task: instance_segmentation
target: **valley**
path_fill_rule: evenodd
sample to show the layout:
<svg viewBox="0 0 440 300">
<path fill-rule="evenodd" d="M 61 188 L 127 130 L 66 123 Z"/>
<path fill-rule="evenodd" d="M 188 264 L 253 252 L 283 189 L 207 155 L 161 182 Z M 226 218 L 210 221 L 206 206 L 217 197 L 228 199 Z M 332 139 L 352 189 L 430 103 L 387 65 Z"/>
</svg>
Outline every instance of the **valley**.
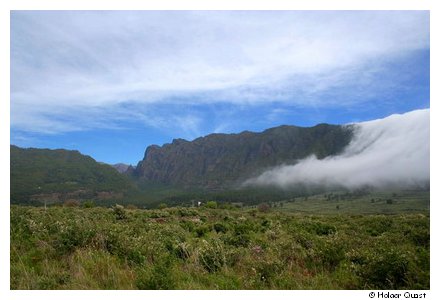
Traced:
<svg viewBox="0 0 440 300">
<path fill-rule="evenodd" d="M 213 134 L 190 141 L 175 139 L 169 144 L 148 146 L 144 157 L 136 167 L 123 164 L 107 165 L 77 151 L 11 147 L 11 247 L 11 289 L 430 289 L 430 195 L 429 172 L 429 145 L 408 146 L 407 142 L 430 134 L 425 129 L 408 131 L 405 126 L 426 125 L 428 111 L 418 111 L 357 125 L 335 125 L 321 124 L 311 127 L 282 126 L 265 130 L 261 133 Z"/>
</svg>

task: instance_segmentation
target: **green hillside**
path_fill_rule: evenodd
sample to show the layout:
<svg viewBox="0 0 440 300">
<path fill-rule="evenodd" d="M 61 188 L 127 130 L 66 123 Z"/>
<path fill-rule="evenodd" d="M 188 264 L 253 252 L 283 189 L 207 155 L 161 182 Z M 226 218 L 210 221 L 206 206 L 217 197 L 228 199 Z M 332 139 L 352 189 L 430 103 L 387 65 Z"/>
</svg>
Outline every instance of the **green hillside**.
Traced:
<svg viewBox="0 0 440 300">
<path fill-rule="evenodd" d="M 110 198 L 123 195 L 126 191 L 133 187 L 127 177 L 121 174 L 111 166 L 99 163 L 89 156 L 86 156 L 77 151 L 40 149 L 31 148 L 27 149 L 11 146 L 10 151 L 11 199 L 11 203 L 37 202 L 43 198 L 46 198 L 56 202 L 71 199 Z"/>
</svg>

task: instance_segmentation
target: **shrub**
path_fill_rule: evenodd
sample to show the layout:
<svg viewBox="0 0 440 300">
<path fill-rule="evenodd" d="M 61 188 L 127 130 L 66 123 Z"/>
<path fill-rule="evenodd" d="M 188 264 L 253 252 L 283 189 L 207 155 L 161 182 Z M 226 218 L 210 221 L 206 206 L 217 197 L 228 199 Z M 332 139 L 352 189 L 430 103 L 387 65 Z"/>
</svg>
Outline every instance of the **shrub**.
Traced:
<svg viewBox="0 0 440 300">
<path fill-rule="evenodd" d="M 227 228 L 224 224 L 220 223 L 215 223 L 213 226 L 214 230 L 218 233 L 225 233 L 229 230 Z"/>
<path fill-rule="evenodd" d="M 207 225 L 201 225 L 203 226 L 198 226 L 195 230 L 197 237 L 199 237 L 199 238 L 204 236 L 209 232 L 211 231 L 211 227 Z"/>
<path fill-rule="evenodd" d="M 313 227 L 314 230 L 317 235 L 328 235 L 333 234 L 336 232 L 336 228 L 335 226 L 320 222 L 316 222 Z"/>
<path fill-rule="evenodd" d="M 189 232 L 193 232 L 195 229 L 196 225 L 191 221 L 183 220 L 180 222 L 180 226 L 184 229 Z"/>
<path fill-rule="evenodd" d="M 270 211 L 270 206 L 266 203 L 262 203 L 258 205 L 257 208 L 259 212 L 266 213 Z"/>
<path fill-rule="evenodd" d="M 91 208 L 95 207 L 95 203 L 93 201 L 89 200 L 88 200 L 82 203 L 82 205 L 83 208 Z"/>
<path fill-rule="evenodd" d="M 261 226 L 263 227 L 263 232 L 265 232 L 265 230 L 271 227 L 271 221 L 267 219 L 265 219 L 261 222 Z"/>
<path fill-rule="evenodd" d="M 236 235 L 243 234 L 247 234 L 251 232 L 255 229 L 252 223 L 248 221 L 243 221 L 233 225 L 234 232 Z"/>
<path fill-rule="evenodd" d="M 127 218 L 126 213 L 123 206 L 121 205 L 116 204 L 116 205 L 112 207 L 113 212 L 116 217 L 117 220 L 122 220 Z"/>
<path fill-rule="evenodd" d="M 334 271 L 339 264 L 345 259 L 345 249 L 342 243 L 338 242 L 337 240 L 331 239 L 323 244 L 317 252 L 319 260 L 326 269 L 330 271 Z"/>
<path fill-rule="evenodd" d="M 169 206 L 165 203 L 161 203 L 158 205 L 158 209 L 164 209 L 168 207 Z"/>
<path fill-rule="evenodd" d="M 277 276 L 282 269 L 282 264 L 278 262 L 274 261 L 261 260 L 258 264 L 257 263 L 256 268 L 255 268 L 259 278 L 262 282 L 269 283 L 273 278 Z"/>
<path fill-rule="evenodd" d="M 131 249 L 127 249 L 125 254 L 124 257 L 129 263 L 134 264 L 140 265 L 144 263 L 145 261 L 145 257 L 139 250 Z"/>
<path fill-rule="evenodd" d="M 215 209 L 218 207 L 217 202 L 213 201 L 208 201 L 205 205 L 206 208 Z"/>
<path fill-rule="evenodd" d="M 54 242 L 55 248 L 62 253 L 68 253 L 73 251 L 77 248 L 81 248 L 92 243 L 93 238 L 96 234 L 95 230 L 89 229 L 91 230 L 84 230 L 84 228 L 74 223 L 66 227 L 67 228 L 60 232 L 57 238 Z"/>
<path fill-rule="evenodd" d="M 133 204 L 129 204 L 126 206 L 127 209 L 134 210 L 139 208 L 135 205 Z"/>
<path fill-rule="evenodd" d="M 139 269 L 137 273 L 136 280 L 136 288 L 143 290 L 168 290 L 176 288 L 176 280 L 173 275 L 173 265 L 172 261 L 169 257 L 165 257 L 155 262 L 154 266 L 146 266 Z"/>
<path fill-rule="evenodd" d="M 411 228 L 412 229 L 404 232 L 405 236 L 409 238 L 414 244 L 414 245 L 422 247 L 429 247 L 430 241 L 430 237 L 429 228 L 417 227 L 415 226 Z"/>
<path fill-rule="evenodd" d="M 249 234 L 235 234 L 231 236 L 225 236 L 227 237 L 223 238 L 226 244 L 231 245 L 237 247 L 247 247 L 250 243 L 251 238 L 250 238 Z"/>
<path fill-rule="evenodd" d="M 358 275 L 362 278 L 369 288 L 390 289 L 400 289 L 405 287 L 407 279 L 409 266 L 409 261 L 407 255 L 401 251 L 397 251 L 396 249 L 382 249 L 378 252 L 376 251 L 369 253 L 365 259 L 365 263 L 359 268 Z"/>
<path fill-rule="evenodd" d="M 199 262 L 209 273 L 215 272 L 221 269 L 226 263 L 226 258 L 225 251 L 220 240 L 214 239 L 209 243 L 205 240 L 203 240 L 203 244 L 199 250 L 198 257 Z"/>
<path fill-rule="evenodd" d="M 393 223 L 392 219 L 388 218 L 385 216 L 376 216 L 372 217 L 373 220 L 369 219 L 367 222 L 366 231 L 372 236 L 378 236 L 390 230 L 393 224 Z"/>
<path fill-rule="evenodd" d="M 186 260 L 191 256 L 191 252 L 190 248 L 188 244 L 184 242 L 180 242 L 174 249 L 174 252 L 177 258 L 184 260 Z"/>
<path fill-rule="evenodd" d="M 199 216 L 199 213 L 194 209 L 181 208 L 177 210 L 177 215 L 181 217 L 195 216 Z"/>
</svg>

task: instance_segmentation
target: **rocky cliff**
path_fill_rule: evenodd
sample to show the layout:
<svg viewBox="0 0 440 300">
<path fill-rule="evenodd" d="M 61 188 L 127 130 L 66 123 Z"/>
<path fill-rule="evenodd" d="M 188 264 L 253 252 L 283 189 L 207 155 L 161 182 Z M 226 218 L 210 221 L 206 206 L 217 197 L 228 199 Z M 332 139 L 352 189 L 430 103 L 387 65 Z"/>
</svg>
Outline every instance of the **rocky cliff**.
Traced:
<svg viewBox="0 0 440 300">
<path fill-rule="evenodd" d="M 147 148 L 143 160 L 138 164 L 134 173 L 137 177 L 153 182 L 157 182 L 185 187 L 194 187 L 212 189 L 228 187 L 240 184 L 245 179 L 258 174 L 268 168 L 283 164 L 293 164 L 298 160 L 313 154 L 321 158 L 341 152 L 350 141 L 352 136 L 353 127 L 324 124 L 320 124 L 313 127 L 282 126 L 266 130 L 260 133 L 246 131 L 238 134 L 213 134 L 190 141 L 175 139 L 172 143 L 161 146 L 153 145 Z"/>
</svg>

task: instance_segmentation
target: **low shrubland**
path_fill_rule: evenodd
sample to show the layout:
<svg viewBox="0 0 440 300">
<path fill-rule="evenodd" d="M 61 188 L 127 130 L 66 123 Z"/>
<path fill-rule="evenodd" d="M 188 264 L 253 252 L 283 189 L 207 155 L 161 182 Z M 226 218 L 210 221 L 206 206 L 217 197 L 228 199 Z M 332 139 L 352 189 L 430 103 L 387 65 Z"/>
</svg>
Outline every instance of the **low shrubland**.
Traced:
<svg viewBox="0 0 440 300">
<path fill-rule="evenodd" d="M 254 209 L 250 210 L 229 210 L 213 206 L 200 208 L 162 207 L 156 210 L 126 209 L 120 205 L 109 208 L 83 206 L 39 208 L 35 207 L 11 206 L 10 252 L 11 268 L 11 289 L 429 289 L 429 235 L 429 216 L 421 214 L 381 215 L 310 215 Z"/>
</svg>

